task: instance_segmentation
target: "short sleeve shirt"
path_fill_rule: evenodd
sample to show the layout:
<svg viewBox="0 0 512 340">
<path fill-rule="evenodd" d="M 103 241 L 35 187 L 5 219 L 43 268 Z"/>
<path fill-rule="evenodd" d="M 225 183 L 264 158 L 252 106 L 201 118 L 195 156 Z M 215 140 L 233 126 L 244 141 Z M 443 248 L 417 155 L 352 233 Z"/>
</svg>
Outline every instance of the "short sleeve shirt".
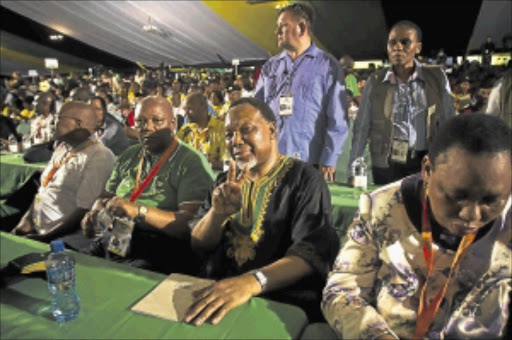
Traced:
<svg viewBox="0 0 512 340">
<path fill-rule="evenodd" d="M 33 223 L 39 234 L 47 233 L 58 227 L 76 208 L 91 209 L 94 202 L 103 191 L 106 182 L 113 169 L 115 158 L 112 152 L 101 143 L 97 142 L 80 151 L 57 170 L 47 186 L 41 185 L 35 198 L 33 210 Z M 42 181 L 48 176 L 54 165 L 62 161 L 71 150 L 62 143 L 56 148 L 48 165 L 43 172 L 41 177 Z"/>
<path fill-rule="evenodd" d="M 153 207 L 164 210 L 173 211 L 178 209 L 179 204 L 186 202 L 201 202 L 206 196 L 209 188 L 213 181 L 213 174 L 205 158 L 186 144 L 179 142 L 178 146 L 169 159 L 162 166 L 150 183 L 137 200 L 137 204 Z M 106 190 L 122 198 L 129 198 L 133 191 L 138 167 L 144 148 L 139 144 L 131 147 L 119 156 L 111 176 L 106 185 Z M 145 153 L 141 175 L 141 183 L 162 156 Z"/>
</svg>

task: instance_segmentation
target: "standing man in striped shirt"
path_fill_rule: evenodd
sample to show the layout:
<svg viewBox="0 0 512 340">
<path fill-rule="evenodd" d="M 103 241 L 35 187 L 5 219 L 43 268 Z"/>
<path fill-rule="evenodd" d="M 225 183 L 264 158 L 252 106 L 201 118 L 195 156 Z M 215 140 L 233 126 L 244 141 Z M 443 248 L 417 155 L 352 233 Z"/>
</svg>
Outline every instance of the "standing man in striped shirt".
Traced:
<svg viewBox="0 0 512 340">
<path fill-rule="evenodd" d="M 370 149 L 374 184 L 382 185 L 390 183 L 420 171 L 423 159 L 427 152 L 429 143 L 442 123 L 454 115 L 454 106 L 447 77 L 440 66 L 423 65 L 414 57 L 422 51 L 422 31 L 417 25 L 409 21 L 400 21 L 392 26 L 387 43 L 387 53 L 392 66 L 375 72 L 368 79 L 363 92 L 358 114 L 354 124 L 348 172 L 353 179 L 351 165 L 362 155 L 368 142 Z"/>
<path fill-rule="evenodd" d="M 303 4 L 296 3 L 280 9 L 278 18 L 276 32 L 279 47 L 283 48 L 283 52 L 273 57 L 264 65 L 255 90 L 255 97 L 266 102 L 273 109 L 277 122 L 277 140 L 280 153 L 297 158 L 317 166 L 322 172 L 326 181 L 333 182 L 337 159 L 342 150 L 344 142 L 348 134 L 346 115 L 347 104 L 343 72 L 337 60 L 331 55 L 321 50 L 312 42 L 311 29 L 313 22 L 313 13 L 311 8 Z"/>
</svg>

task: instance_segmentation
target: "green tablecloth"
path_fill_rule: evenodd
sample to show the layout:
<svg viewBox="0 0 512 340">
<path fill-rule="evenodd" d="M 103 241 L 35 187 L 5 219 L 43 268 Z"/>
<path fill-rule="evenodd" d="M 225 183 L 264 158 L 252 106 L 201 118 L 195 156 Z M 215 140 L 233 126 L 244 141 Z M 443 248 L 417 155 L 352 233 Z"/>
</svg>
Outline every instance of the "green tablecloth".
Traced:
<svg viewBox="0 0 512 340">
<path fill-rule="evenodd" d="M 138 269 L 77 253 L 73 253 L 77 262 L 76 269 L 77 289 L 81 302 L 81 312 L 76 320 L 60 324 L 53 320 L 49 309 L 50 297 L 45 280 L 37 278 L 27 278 L 19 282 L 14 283 L 0 289 L 0 334 L 3 339 L 33 338 L 42 339 L 98 338 L 107 339 L 127 338 L 164 339 L 204 338 L 214 339 L 227 338 L 243 338 L 260 339 L 264 338 L 283 339 L 298 338 L 307 324 L 306 314 L 297 307 L 258 298 L 254 298 L 244 305 L 231 311 L 217 326 L 206 324 L 198 327 L 147 316 L 130 311 L 131 307 L 164 279 L 164 275 Z M 5 266 L 10 260 L 26 253 L 48 251 L 49 245 L 3 233 L 0 233 L 0 266 Z"/>
<path fill-rule="evenodd" d="M 35 173 L 42 170 L 46 167 L 46 163 L 40 163 L 28 164 L 23 161 L 23 154 L 9 154 L 7 155 L 0 155 L 0 197 L 7 197 L 21 187 Z"/>
</svg>

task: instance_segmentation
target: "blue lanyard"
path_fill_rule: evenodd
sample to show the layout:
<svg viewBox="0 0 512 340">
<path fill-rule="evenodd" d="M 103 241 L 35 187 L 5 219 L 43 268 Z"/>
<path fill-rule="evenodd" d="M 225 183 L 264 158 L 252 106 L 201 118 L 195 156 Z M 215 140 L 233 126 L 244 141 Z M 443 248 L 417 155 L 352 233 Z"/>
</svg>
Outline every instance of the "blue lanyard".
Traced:
<svg viewBox="0 0 512 340">
<path fill-rule="evenodd" d="M 272 102 L 281 92 L 286 85 L 289 84 L 290 88 L 291 88 L 294 75 L 303 61 L 305 59 L 306 55 L 302 55 L 301 58 L 298 63 L 288 75 L 281 83 L 278 88 L 273 82 L 267 102 Z M 284 71 L 287 72 L 287 70 Z"/>
</svg>

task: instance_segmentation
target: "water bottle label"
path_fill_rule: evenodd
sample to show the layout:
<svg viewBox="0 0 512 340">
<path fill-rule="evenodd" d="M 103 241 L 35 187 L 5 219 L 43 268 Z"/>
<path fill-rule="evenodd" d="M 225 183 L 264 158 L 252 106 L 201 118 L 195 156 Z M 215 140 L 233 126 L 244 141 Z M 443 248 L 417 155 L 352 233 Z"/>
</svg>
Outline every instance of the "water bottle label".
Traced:
<svg viewBox="0 0 512 340">
<path fill-rule="evenodd" d="M 366 190 L 367 186 L 367 176 L 355 176 L 354 179 L 354 186 L 355 188 L 359 188 L 365 190 Z"/>
<path fill-rule="evenodd" d="M 67 266 L 64 268 L 56 266 L 52 267 L 50 267 L 47 272 L 48 277 L 48 281 L 51 283 L 58 283 L 70 281 L 74 279 L 75 275 L 75 270 L 73 266 Z"/>
<path fill-rule="evenodd" d="M 408 146 L 408 141 L 398 140 L 393 140 L 391 155 L 391 159 L 396 162 L 401 163 L 406 163 L 407 158 Z"/>
</svg>

